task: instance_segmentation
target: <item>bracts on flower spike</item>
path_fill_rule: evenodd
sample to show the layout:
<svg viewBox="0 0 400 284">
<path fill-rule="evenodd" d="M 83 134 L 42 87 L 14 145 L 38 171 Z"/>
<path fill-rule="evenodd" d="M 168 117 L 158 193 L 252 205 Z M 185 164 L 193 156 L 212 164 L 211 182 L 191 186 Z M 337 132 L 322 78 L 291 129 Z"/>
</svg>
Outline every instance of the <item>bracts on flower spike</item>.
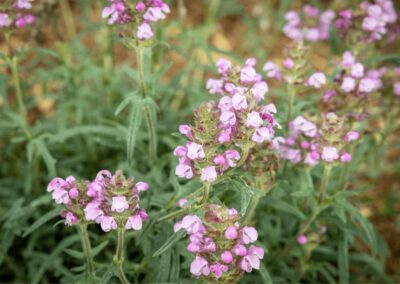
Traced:
<svg viewBox="0 0 400 284">
<path fill-rule="evenodd" d="M 234 208 L 228 209 L 218 205 L 208 205 L 202 218 L 195 215 L 187 215 L 182 220 L 175 224 L 174 231 L 185 230 L 189 236 L 189 243 L 186 249 L 195 256 L 190 267 L 190 271 L 194 277 L 198 278 L 202 277 L 213 283 L 237 283 L 241 278 L 245 272 L 249 273 L 254 269 L 259 269 L 261 260 L 264 256 L 264 252 L 263 248 L 252 245 L 258 239 L 258 233 L 253 227 L 241 226 L 238 221 L 240 216 Z"/>
</svg>

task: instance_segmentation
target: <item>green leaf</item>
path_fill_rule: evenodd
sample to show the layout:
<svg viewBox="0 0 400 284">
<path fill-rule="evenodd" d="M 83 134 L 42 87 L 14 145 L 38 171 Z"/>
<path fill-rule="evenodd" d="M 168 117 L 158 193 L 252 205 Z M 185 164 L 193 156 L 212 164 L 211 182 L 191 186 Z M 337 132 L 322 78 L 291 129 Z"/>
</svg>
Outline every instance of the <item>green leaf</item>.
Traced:
<svg viewBox="0 0 400 284">
<path fill-rule="evenodd" d="M 56 175 L 56 170 L 55 165 L 57 161 L 55 160 L 49 151 L 46 144 L 44 143 L 43 139 L 39 139 L 37 140 L 36 140 L 35 144 L 37 147 L 39 153 L 42 157 L 44 162 L 45 163 L 50 177 L 55 177 Z"/>
<path fill-rule="evenodd" d="M 107 240 L 103 242 L 99 244 L 99 245 L 92 249 L 91 253 L 92 255 L 92 257 L 94 257 L 98 254 L 106 247 L 109 242 L 108 240 Z"/>
<path fill-rule="evenodd" d="M 339 277 L 339 282 L 344 284 L 349 283 L 349 262 L 348 249 L 349 251 L 348 242 L 348 237 L 346 232 L 343 232 L 343 238 L 342 242 L 339 243 L 338 253 L 338 257 Z"/>
<path fill-rule="evenodd" d="M 128 164 L 131 165 L 133 164 L 135 147 L 137 139 L 138 132 L 140 128 L 142 122 L 143 116 L 143 100 L 137 100 L 133 105 L 131 111 L 131 116 L 130 123 L 127 135 L 127 156 Z"/>
<path fill-rule="evenodd" d="M 128 94 L 126 98 L 119 104 L 115 111 L 115 116 L 117 116 L 131 103 L 135 103 L 136 101 L 142 99 L 136 95 L 140 92 L 136 91 L 134 93 L 130 94 Z"/>
<path fill-rule="evenodd" d="M 56 208 L 48 212 L 37 220 L 27 229 L 25 231 L 22 237 L 25 237 L 29 235 L 40 227 L 44 224 L 48 222 L 50 220 L 59 215 L 60 209 L 58 208 Z"/>
<path fill-rule="evenodd" d="M 267 269 L 264 264 L 264 263 L 261 262 L 260 268 L 259 271 L 260 274 L 264 284 L 272 284 L 273 282 L 271 277 Z"/>
<path fill-rule="evenodd" d="M 290 204 L 285 201 L 276 199 L 267 199 L 267 201 L 268 205 L 274 208 L 279 211 L 283 211 L 294 215 L 298 217 L 303 220 L 307 219 L 306 218 L 306 216 L 297 208 Z"/>
<path fill-rule="evenodd" d="M 82 252 L 71 249 L 65 249 L 64 252 L 73 257 L 77 259 L 82 259 L 84 258 L 84 254 Z"/>
<path fill-rule="evenodd" d="M 180 240 L 184 237 L 186 236 L 186 234 L 185 230 L 181 229 L 178 231 L 168 238 L 168 239 L 153 255 L 153 257 L 156 257 L 160 255 L 164 252 L 171 248 L 174 245 Z"/>
</svg>

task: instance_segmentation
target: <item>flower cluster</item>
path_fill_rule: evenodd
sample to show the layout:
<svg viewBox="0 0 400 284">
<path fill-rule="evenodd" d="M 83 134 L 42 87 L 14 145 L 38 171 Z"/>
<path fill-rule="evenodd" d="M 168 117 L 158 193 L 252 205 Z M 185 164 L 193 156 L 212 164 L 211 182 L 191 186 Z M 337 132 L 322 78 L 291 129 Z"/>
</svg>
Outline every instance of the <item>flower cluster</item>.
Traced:
<svg viewBox="0 0 400 284">
<path fill-rule="evenodd" d="M 306 59 L 306 55 L 307 49 L 302 42 L 296 42 L 294 46 L 287 51 L 288 55 L 286 59 L 282 62 L 281 66 L 271 61 L 266 62 L 263 67 L 263 71 L 265 71 L 267 78 L 272 78 L 278 80 L 283 80 L 286 84 L 296 85 L 296 88 L 299 89 L 303 87 L 310 87 L 314 88 L 319 89 L 328 82 L 327 81 L 325 74 L 321 72 L 316 72 L 307 67 L 308 63 Z M 307 73 L 313 72 L 311 75 L 307 77 Z"/>
<path fill-rule="evenodd" d="M 391 24 L 394 24 L 397 20 L 397 14 L 392 1 L 390 0 L 376 0 L 372 2 L 363 1 L 360 5 L 358 10 L 347 9 L 340 12 L 338 17 L 335 22 L 336 28 L 343 37 L 348 35 L 350 36 L 354 35 L 354 31 L 358 31 L 360 37 L 356 39 L 366 42 L 371 42 L 381 40 L 383 36 L 387 34 Z"/>
<path fill-rule="evenodd" d="M 308 4 L 303 6 L 301 14 L 297 12 L 292 10 L 287 12 L 285 16 L 286 23 L 283 28 L 283 31 L 286 36 L 296 41 L 305 40 L 313 42 L 327 40 L 329 36 L 329 28 L 335 17 L 335 13 L 331 10 L 324 11 L 320 15 L 318 8 L 312 6 Z"/>
<path fill-rule="evenodd" d="M 221 58 L 217 63 L 217 68 L 222 78 L 216 79 L 208 79 L 207 88 L 211 94 L 221 95 L 218 103 L 214 101 L 201 105 L 195 113 L 195 126 L 183 125 L 179 126 L 179 132 L 189 140 L 185 146 L 178 146 L 173 153 L 179 158 L 179 163 L 176 168 L 176 174 L 182 178 L 190 179 L 197 175 L 205 182 L 213 182 L 228 169 L 236 167 L 246 159 L 250 149 L 256 145 L 263 144 L 270 144 L 272 148 L 279 145 L 274 137 L 274 129 L 277 125 L 274 116 L 276 109 L 275 105 L 262 103 L 269 86 L 262 80 L 262 76 L 255 71 L 256 60 L 252 58 L 247 60 L 243 67 L 234 67 L 230 61 Z"/>
<path fill-rule="evenodd" d="M 139 40 L 143 41 L 151 39 L 154 34 L 150 24 L 166 18 L 166 14 L 170 13 L 170 9 L 168 5 L 161 0 L 154 0 L 140 1 L 133 5 L 129 4 L 124 0 L 111 0 L 110 6 L 105 7 L 102 12 L 102 18 L 108 19 L 108 24 L 112 25 L 115 24 L 127 24 L 132 23 L 135 25 L 136 33 L 135 37 Z"/>
<path fill-rule="evenodd" d="M 303 163 L 310 166 L 314 166 L 318 164 L 322 161 L 329 163 L 339 161 L 343 163 L 347 163 L 351 161 L 351 154 L 344 149 L 348 143 L 359 139 L 359 133 L 353 130 L 346 132 L 344 129 L 344 119 L 340 118 L 335 113 L 329 113 L 324 116 L 320 127 L 318 128 L 316 124 L 308 120 L 301 116 L 290 122 L 289 127 L 290 131 L 289 136 L 285 139 L 285 143 L 280 148 L 279 153 L 282 158 L 288 160 L 294 164 Z"/>
<path fill-rule="evenodd" d="M 9 28 L 14 27 L 19 28 L 23 28 L 26 26 L 34 24 L 36 20 L 35 16 L 26 12 L 32 8 L 32 2 L 35 0 L 16 0 L 14 1 L 6 1 L 6 3 L 2 4 L 3 6 L 0 5 L 0 28 Z"/>
<path fill-rule="evenodd" d="M 381 89 L 382 85 L 382 81 L 381 78 L 386 72 L 385 68 L 381 69 L 371 69 L 367 70 L 362 63 L 358 62 L 350 51 L 346 51 L 343 55 L 342 60 L 340 64 L 341 70 L 333 82 L 333 87 L 328 89 L 324 94 L 322 100 L 324 104 L 328 106 L 328 111 L 338 111 L 345 110 L 345 113 L 350 117 L 359 120 L 365 117 L 366 105 L 368 101 L 368 95 Z"/>
<path fill-rule="evenodd" d="M 118 171 L 113 175 L 107 170 L 101 170 L 93 181 L 79 180 L 71 176 L 64 179 L 57 177 L 53 179 L 47 187 L 47 191 L 52 193 L 52 197 L 57 204 L 63 204 L 66 208 L 60 213 L 66 220 L 66 224 L 73 225 L 82 222 L 95 222 L 101 225 L 102 230 L 106 232 L 121 227 L 127 229 L 141 230 L 143 221 L 147 220 L 148 216 L 145 210 L 139 207 L 139 193 L 148 189 L 148 184 L 144 182 L 139 182 L 135 183 L 133 178 L 126 179 L 122 172 Z"/>
<path fill-rule="evenodd" d="M 257 239 L 258 235 L 256 229 L 252 227 L 244 226 L 240 226 L 239 221 L 239 215 L 235 208 L 229 209 L 216 205 L 208 205 L 205 212 L 203 220 L 195 215 L 190 215 L 186 216 L 173 227 L 175 231 L 183 229 L 189 234 L 190 243 L 188 244 L 187 249 L 195 257 L 191 264 L 190 270 L 193 275 L 197 277 L 205 276 L 211 282 L 236 283 L 242 276 L 246 272 L 250 272 L 254 269 L 260 269 L 260 260 L 264 257 L 264 252 L 263 248 L 252 245 Z"/>
</svg>

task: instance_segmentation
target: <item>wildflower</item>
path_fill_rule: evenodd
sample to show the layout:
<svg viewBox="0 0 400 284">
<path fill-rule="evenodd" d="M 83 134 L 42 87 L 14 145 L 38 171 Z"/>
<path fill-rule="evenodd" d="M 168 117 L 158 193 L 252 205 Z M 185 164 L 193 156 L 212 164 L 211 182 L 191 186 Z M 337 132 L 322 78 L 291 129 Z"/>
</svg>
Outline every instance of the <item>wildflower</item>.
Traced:
<svg viewBox="0 0 400 284">
<path fill-rule="evenodd" d="M 264 256 L 264 250 L 251 244 L 249 248 L 245 246 L 257 239 L 257 231 L 251 227 L 241 227 L 238 222 L 238 217 L 236 209 L 229 209 L 216 205 L 208 205 L 205 210 L 203 219 L 196 216 L 186 216 L 176 225 L 176 229 L 185 229 L 189 235 L 190 242 L 186 249 L 195 256 L 190 266 L 190 272 L 196 277 L 204 277 L 207 281 L 214 282 L 221 278 L 230 279 L 236 283 L 243 274 L 243 272 L 250 272 L 254 269 L 260 269 L 260 261 Z M 183 226 L 182 223 L 196 224 L 196 230 L 192 230 L 192 226 Z M 245 237 L 246 243 L 242 242 Z"/>
<path fill-rule="evenodd" d="M 308 240 L 308 238 L 304 235 L 299 235 L 297 238 L 297 243 L 301 245 L 303 245 L 307 244 Z"/>
<path fill-rule="evenodd" d="M 175 171 L 179 177 L 189 179 L 197 177 L 204 182 L 214 182 L 229 169 L 237 167 L 245 148 L 251 148 L 258 144 L 267 144 L 272 147 L 272 141 L 274 137 L 274 128 L 279 126 L 275 120 L 276 107 L 272 104 L 262 104 L 268 89 L 268 85 L 257 72 L 255 68 L 257 61 L 250 57 L 242 67 L 233 66 L 231 62 L 225 59 L 217 60 L 217 68 L 222 77 L 215 79 L 208 79 L 206 87 L 210 93 L 220 95 L 219 100 L 210 102 L 202 105 L 195 111 L 195 126 L 180 126 L 179 131 L 187 137 L 186 146 L 178 146 L 174 151 L 174 155 L 180 159 Z M 241 164 L 247 159 L 243 157 Z"/>
</svg>

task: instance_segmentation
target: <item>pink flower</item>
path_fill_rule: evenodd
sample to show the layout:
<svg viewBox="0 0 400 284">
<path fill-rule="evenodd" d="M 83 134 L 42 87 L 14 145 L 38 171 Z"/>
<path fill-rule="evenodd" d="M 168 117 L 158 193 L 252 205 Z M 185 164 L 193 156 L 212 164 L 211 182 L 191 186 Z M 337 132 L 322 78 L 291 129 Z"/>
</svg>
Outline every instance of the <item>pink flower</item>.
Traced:
<svg viewBox="0 0 400 284">
<path fill-rule="evenodd" d="M 79 192 L 77 188 L 73 188 L 71 189 L 70 189 L 68 193 L 70 198 L 72 199 L 76 199 L 79 195 Z"/>
<path fill-rule="evenodd" d="M 232 110 L 232 98 L 229 96 L 224 96 L 219 100 L 218 104 L 218 108 L 222 111 L 228 111 Z"/>
<path fill-rule="evenodd" d="M 255 83 L 251 90 L 251 92 L 253 95 L 256 101 L 258 102 L 264 99 L 266 93 L 268 92 L 269 88 L 267 83 L 263 81 Z"/>
<path fill-rule="evenodd" d="M 227 251 L 223 251 L 221 255 L 221 259 L 223 262 L 228 264 L 232 262 L 233 260 L 233 256 L 231 252 L 226 250 Z"/>
<path fill-rule="evenodd" d="M 230 218 L 236 218 L 238 216 L 238 212 L 235 208 L 232 208 L 228 209 L 228 214 Z"/>
<path fill-rule="evenodd" d="M 260 144 L 261 143 L 262 143 L 265 141 L 270 141 L 272 136 L 269 129 L 266 127 L 262 127 L 257 129 L 256 129 L 252 136 L 252 141 L 253 141 Z"/>
<path fill-rule="evenodd" d="M 187 157 L 192 160 L 200 160 L 204 158 L 205 156 L 205 154 L 202 145 L 193 142 L 189 142 L 188 144 L 187 142 Z"/>
<path fill-rule="evenodd" d="M 180 198 L 182 199 L 179 199 L 177 203 L 179 204 L 177 205 L 181 208 L 184 208 L 186 205 L 188 201 L 188 200 L 184 198 Z"/>
<path fill-rule="evenodd" d="M 301 245 L 303 245 L 307 244 L 308 240 L 308 238 L 304 235 L 299 235 L 297 238 L 297 243 Z"/>
<path fill-rule="evenodd" d="M 65 218 L 65 223 L 70 226 L 77 224 L 79 221 L 78 217 L 71 212 L 67 212 Z"/>
<path fill-rule="evenodd" d="M 136 182 L 135 189 L 139 192 L 143 192 L 148 190 L 149 186 L 146 182 L 138 182 L 137 184 Z"/>
<path fill-rule="evenodd" d="M 364 66 L 360 63 L 354 63 L 356 64 L 352 65 L 351 70 L 351 75 L 356 78 L 362 78 L 364 75 Z"/>
<path fill-rule="evenodd" d="M 221 123 L 222 123 L 227 126 L 234 126 L 236 123 L 236 116 L 234 112 L 230 111 L 223 111 L 221 114 L 220 119 Z"/>
<path fill-rule="evenodd" d="M 245 66 L 241 71 L 240 76 L 240 81 L 243 83 L 251 83 L 255 81 L 257 77 L 257 75 L 256 71 L 253 67 L 249 66 Z"/>
<path fill-rule="evenodd" d="M 182 178 L 191 179 L 194 175 L 193 171 L 191 166 L 185 163 L 179 163 L 176 167 L 175 173 L 177 176 Z"/>
<path fill-rule="evenodd" d="M 126 230 L 127 229 L 140 230 L 142 229 L 142 219 L 139 214 L 131 216 L 130 216 L 127 221 L 125 225 Z"/>
<path fill-rule="evenodd" d="M 257 63 L 256 59 L 254 58 L 248 58 L 245 62 L 245 66 L 255 67 Z"/>
<path fill-rule="evenodd" d="M 88 221 L 95 221 L 98 223 L 100 223 L 100 221 L 102 218 L 104 214 L 104 212 L 99 208 L 99 204 L 97 202 L 93 202 L 87 204 L 84 210 L 85 215 L 85 219 Z"/>
<path fill-rule="evenodd" d="M 117 196 L 112 198 L 112 204 L 111 211 L 115 211 L 119 213 L 121 213 L 130 207 L 127 201 L 125 196 Z"/>
<path fill-rule="evenodd" d="M 396 82 L 393 87 L 393 89 L 394 95 L 399 96 L 400 96 L 400 82 Z"/>
<path fill-rule="evenodd" d="M 216 156 L 215 156 L 213 161 L 216 165 L 221 166 L 225 165 L 226 161 L 225 157 L 223 156 L 225 155 L 219 154 Z"/>
<path fill-rule="evenodd" d="M 189 139 L 191 140 L 193 137 L 191 129 L 192 128 L 188 125 L 180 125 L 179 128 L 179 132 L 184 135 Z"/>
<path fill-rule="evenodd" d="M 149 217 L 145 209 L 141 208 L 138 213 L 140 217 L 142 220 L 142 221 L 146 221 L 150 218 Z"/>
<path fill-rule="evenodd" d="M 294 67 L 294 63 L 292 59 L 290 58 L 286 58 L 283 63 L 283 66 L 287 69 L 292 69 Z"/>
<path fill-rule="evenodd" d="M 216 279 L 218 279 L 222 276 L 223 272 L 227 272 L 228 271 L 228 267 L 227 266 L 222 264 L 218 262 L 214 265 L 211 265 L 210 268 L 211 271 L 214 272 Z"/>
<path fill-rule="evenodd" d="M 256 241 L 258 237 L 258 234 L 256 230 L 252 227 L 251 227 L 245 226 L 247 227 L 243 227 L 243 228 L 240 233 L 241 233 L 241 240 L 246 244 L 252 243 Z"/>
<path fill-rule="evenodd" d="M 267 61 L 263 67 L 263 71 L 265 71 L 268 78 L 274 78 L 279 80 L 281 78 L 281 74 L 278 66 L 274 63 L 270 61 Z"/>
<path fill-rule="evenodd" d="M 142 2 L 138 2 L 135 7 L 136 11 L 139 13 L 145 12 L 144 11 L 146 8 L 145 4 Z"/>
<path fill-rule="evenodd" d="M 358 132 L 353 130 L 351 131 L 350 131 L 345 135 L 344 140 L 345 142 L 349 142 L 358 140 L 360 136 Z"/>
<path fill-rule="evenodd" d="M 166 16 L 164 14 L 162 9 L 158 7 L 151 7 L 150 9 L 149 7 L 143 16 L 143 19 L 149 22 L 156 22 L 160 20 L 165 19 Z"/>
<path fill-rule="evenodd" d="M 232 66 L 231 62 L 223 58 L 222 58 L 218 60 L 216 64 L 218 69 L 218 72 L 223 75 L 227 74 L 230 70 Z"/>
<path fill-rule="evenodd" d="M 152 30 L 150 25 L 147 23 L 142 23 L 142 24 L 138 26 L 137 36 L 139 40 L 147 40 L 153 37 L 154 34 Z"/>
<path fill-rule="evenodd" d="M 100 226 L 101 224 L 101 229 L 105 232 L 109 232 L 109 231 L 117 229 L 117 224 L 114 218 L 110 216 L 103 216 L 101 219 Z"/>
<path fill-rule="evenodd" d="M 217 177 L 217 173 L 215 167 L 213 166 L 208 166 L 203 169 L 202 168 L 201 175 L 201 180 L 204 182 L 213 182 L 215 181 Z"/>
<path fill-rule="evenodd" d="M 240 264 L 240 266 L 243 270 L 247 272 L 251 272 L 253 268 L 254 269 L 259 269 L 260 267 L 260 259 L 262 259 L 264 255 L 264 251 L 263 249 L 259 247 L 251 246 L 246 256 L 244 256 Z"/>
<path fill-rule="evenodd" d="M 30 9 L 32 8 L 32 4 L 31 2 L 35 1 L 33 0 L 17 0 L 16 5 L 17 8 L 20 9 Z"/>
<path fill-rule="evenodd" d="M 232 250 L 235 255 L 240 256 L 245 256 L 247 254 L 247 250 L 245 246 L 241 244 L 237 244 L 233 249 L 234 250 Z"/>
<path fill-rule="evenodd" d="M 236 227 L 234 226 L 229 226 L 226 230 L 224 234 L 226 238 L 226 239 L 231 240 L 236 239 L 238 237 L 238 233 Z"/>
<path fill-rule="evenodd" d="M 368 93 L 373 91 L 375 87 L 374 80 L 373 80 L 369 78 L 364 78 L 360 80 L 359 87 L 359 91 L 362 92 Z"/>
<path fill-rule="evenodd" d="M 226 130 L 222 130 L 218 135 L 217 139 L 218 143 L 222 144 L 230 141 L 231 139 L 231 131 L 228 129 L 224 129 Z"/>
<path fill-rule="evenodd" d="M 241 111 L 247 109 L 248 106 L 247 101 L 245 96 L 238 93 L 234 95 L 231 100 L 232 106 L 235 110 Z"/>
<path fill-rule="evenodd" d="M 304 163 L 308 165 L 313 166 L 317 165 L 319 163 L 320 155 L 316 152 L 313 151 L 313 152 L 308 153 L 305 159 L 304 158 Z"/>
<path fill-rule="evenodd" d="M 223 94 L 223 81 L 221 80 L 214 79 L 210 78 L 212 79 L 208 79 L 206 85 L 207 90 L 212 94 Z"/>
<path fill-rule="evenodd" d="M 9 27 L 11 25 L 11 21 L 8 14 L 4 13 L 1 13 L 0 11 L 0 28 Z"/>
<path fill-rule="evenodd" d="M 295 120 L 292 121 L 291 126 L 292 130 L 296 133 L 296 132 L 301 131 L 305 136 L 313 138 L 317 133 L 317 128 L 315 124 L 309 121 L 303 117 L 302 116 L 298 116 Z"/>
<path fill-rule="evenodd" d="M 190 271 L 193 275 L 198 276 L 198 277 L 202 275 L 207 276 L 210 274 L 210 268 L 208 263 L 204 258 L 200 256 L 196 256 L 196 258 L 192 261 L 190 269 Z"/>
<path fill-rule="evenodd" d="M 47 191 L 50 192 L 51 192 L 57 189 L 66 189 L 68 187 L 68 183 L 63 179 L 58 177 L 52 179 L 47 188 Z"/>
<path fill-rule="evenodd" d="M 247 115 L 246 125 L 249 127 L 253 128 L 257 128 L 260 127 L 263 123 L 263 121 L 259 113 L 255 111 L 253 111 Z"/>
<path fill-rule="evenodd" d="M 182 220 L 180 224 L 180 228 L 182 228 L 186 230 L 188 234 L 195 234 L 199 232 L 202 228 L 202 221 L 195 215 L 186 215 Z"/>
<path fill-rule="evenodd" d="M 52 196 L 53 200 L 58 204 L 67 204 L 70 202 L 70 198 L 69 197 L 68 191 L 64 190 L 65 189 L 58 188 L 53 191 Z"/>
<path fill-rule="evenodd" d="M 338 159 L 339 157 L 337 149 L 334 147 L 326 146 L 328 147 L 323 147 L 321 158 L 326 161 L 328 162 L 332 162 Z"/>
<path fill-rule="evenodd" d="M 326 84 L 326 78 L 324 73 L 320 72 L 319 72 L 311 75 L 307 82 L 308 85 L 318 89 L 323 85 Z"/>
<path fill-rule="evenodd" d="M 352 158 L 351 154 L 350 154 L 346 152 L 342 154 L 340 158 L 341 162 L 343 163 L 347 163 L 351 162 Z"/>
<path fill-rule="evenodd" d="M 348 92 L 346 93 L 353 91 L 355 89 L 356 85 L 356 80 L 351 77 L 345 77 L 343 80 L 341 87 L 343 91 Z"/>
<path fill-rule="evenodd" d="M 350 51 L 345 51 L 342 58 L 342 63 L 341 63 L 343 68 L 351 68 L 352 65 L 355 64 L 355 59 L 353 55 Z"/>
<path fill-rule="evenodd" d="M 122 17 L 125 10 L 125 6 L 123 2 L 113 2 L 110 7 L 105 7 L 102 12 L 102 17 L 103 19 L 108 18 L 108 24 L 113 24 L 119 21 Z"/>
<path fill-rule="evenodd" d="M 240 155 L 238 151 L 234 150 L 226 150 L 224 154 L 226 159 L 227 165 L 230 167 L 235 167 L 236 165 L 236 161 L 240 160 Z"/>
</svg>

